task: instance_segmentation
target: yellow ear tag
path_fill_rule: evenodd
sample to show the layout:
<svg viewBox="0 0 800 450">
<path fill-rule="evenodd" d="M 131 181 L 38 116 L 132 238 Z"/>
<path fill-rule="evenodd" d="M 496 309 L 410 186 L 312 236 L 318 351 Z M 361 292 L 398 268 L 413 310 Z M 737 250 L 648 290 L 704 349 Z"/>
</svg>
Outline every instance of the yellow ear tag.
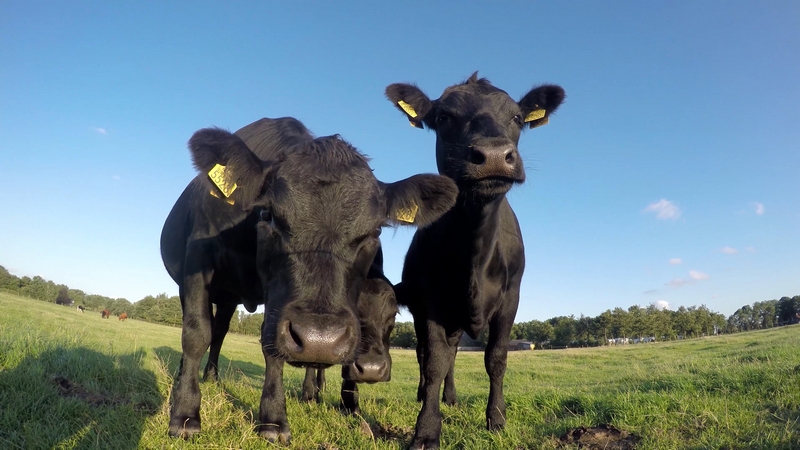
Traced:
<svg viewBox="0 0 800 450">
<path fill-rule="evenodd" d="M 534 122 L 531 122 L 529 126 L 530 129 L 538 127 L 545 125 L 549 123 L 549 117 L 546 117 L 542 119 Z"/>
<path fill-rule="evenodd" d="M 210 195 L 216 198 L 221 198 L 218 193 L 214 190 L 213 189 L 209 191 L 209 193 Z M 230 205 L 234 205 L 235 203 L 235 201 L 233 199 L 227 198 L 224 200 Z"/>
<path fill-rule="evenodd" d="M 416 203 L 412 203 L 411 207 L 405 208 L 401 208 L 397 210 L 396 215 L 396 220 L 408 223 L 413 223 L 415 219 L 417 212 L 419 208 Z"/>
<path fill-rule="evenodd" d="M 411 105 L 401 100 L 397 102 L 399 107 L 400 106 L 410 117 L 415 118 L 416 118 L 418 114 L 416 112 Z"/>
<path fill-rule="evenodd" d="M 238 187 L 236 183 L 229 183 L 226 177 L 226 167 L 219 164 L 217 164 L 207 173 L 212 181 L 220 190 L 226 198 L 230 196 L 235 190 Z"/>
<path fill-rule="evenodd" d="M 525 117 L 524 121 L 525 123 L 540 119 L 544 117 L 545 117 L 546 111 L 543 109 L 539 109 L 531 112 Z"/>
</svg>

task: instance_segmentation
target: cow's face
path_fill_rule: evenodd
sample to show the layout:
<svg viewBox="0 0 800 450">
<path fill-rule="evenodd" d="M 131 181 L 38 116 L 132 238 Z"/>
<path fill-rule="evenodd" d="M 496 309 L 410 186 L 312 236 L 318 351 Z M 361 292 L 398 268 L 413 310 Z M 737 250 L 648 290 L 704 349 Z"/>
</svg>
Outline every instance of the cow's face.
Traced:
<svg viewBox="0 0 800 450">
<path fill-rule="evenodd" d="M 405 113 L 413 125 L 422 128 L 423 124 L 437 133 L 436 156 L 439 172 L 455 180 L 461 191 L 485 198 L 504 194 L 516 183 L 522 183 L 525 179 L 524 167 L 517 147 L 521 132 L 527 123 L 531 128 L 547 123 L 549 117 L 558 107 L 564 99 L 564 90 L 558 86 L 544 85 L 533 89 L 517 103 L 507 93 L 493 86 L 486 79 L 478 79 L 477 72 L 464 83 L 447 88 L 439 99 L 432 101 L 415 86 L 404 84 L 393 84 L 386 88 L 386 95 L 398 108 Z"/>
<path fill-rule="evenodd" d="M 391 223 L 423 226 L 437 219 L 454 204 L 458 189 L 449 179 L 435 175 L 419 175 L 395 183 L 383 184 L 374 177 L 365 157 L 337 136 L 325 137 L 302 143 L 282 153 L 279 161 L 268 162 L 259 160 L 239 137 L 220 129 L 205 129 L 197 132 L 190 141 L 195 165 L 204 172 L 218 164 L 225 165 L 226 183 L 240 186 L 230 194 L 235 204 L 244 209 L 255 225 L 257 258 L 255 262 L 264 290 L 266 317 L 262 331 L 262 345 L 268 354 L 294 364 L 319 366 L 354 362 L 361 336 L 361 326 L 358 316 L 358 296 L 378 248 L 380 228 Z"/>
<path fill-rule="evenodd" d="M 361 324 L 361 336 L 359 354 L 353 363 L 342 367 L 342 379 L 369 383 L 390 381 L 392 361 L 389 351 L 390 343 L 390 336 L 395 324 L 395 317 L 398 311 L 397 301 L 391 285 L 382 278 L 370 278 L 365 281 L 360 292 L 358 305 L 359 317 Z"/>
</svg>

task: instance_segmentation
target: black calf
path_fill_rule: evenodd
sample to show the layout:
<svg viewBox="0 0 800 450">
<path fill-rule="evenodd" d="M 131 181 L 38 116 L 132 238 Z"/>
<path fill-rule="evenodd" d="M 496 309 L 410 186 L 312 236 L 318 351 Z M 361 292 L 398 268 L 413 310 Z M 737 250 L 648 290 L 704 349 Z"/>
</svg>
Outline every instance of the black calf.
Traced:
<svg viewBox="0 0 800 450">
<path fill-rule="evenodd" d="M 394 326 L 397 304 L 392 286 L 383 278 L 370 278 L 364 283 L 359 299 L 359 316 L 362 328 L 362 339 L 359 354 L 353 363 L 342 367 L 343 384 L 341 390 L 342 409 L 349 413 L 359 413 L 357 383 L 365 382 L 370 383 L 390 381 L 392 361 L 389 352 L 389 339 Z M 302 399 L 308 401 L 315 400 L 320 402 L 319 393 L 324 388 L 325 382 L 324 369 L 307 368 L 303 386 Z"/>
<path fill-rule="evenodd" d="M 441 424 L 438 394 L 443 380 L 445 384 L 443 400 L 450 405 L 456 402 L 453 370 L 458 341 L 464 331 L 474 339 L 488 325 L 490 334 L 484 360 L 490 380 L 490 391 L 486 413 L 486 428 L 496 431 L 505 425 L 505 406 L 503 388 L 509 338 L 519 301 L 519 289 L 525 261 L 522 238 L 516 217 L 504 195 L 514 184 L 524 182 L 525 175 L 517 144 L 525 123 L 532 128 L 546 123 L 564 99 L 564 89 L 553 85 L 544 85 L 531 90 L 518 103 L 484 79 L 478 79 L 476 72 L 464 83 L 447 88 L 438 100 L 430 100 L 416 85 L 394 84 L 387 87 L 386 96 L 405 114 L 412 124 L 420 128 L 424 125 L 436 132 L 436 158 L 439 172 L 453 179 L 459 188 L 457 206 L 432 225 L 417 231 L 406 256 L 401 282 L 395 289 L 399 304 L 407 305 L 413 316 L 418 340 L 417 354 L 420 365 L 420 382 L 418 397 L 423 403 L 411 445 L 412 449 L 430 449 L 439 447 Z"/>
</svg>

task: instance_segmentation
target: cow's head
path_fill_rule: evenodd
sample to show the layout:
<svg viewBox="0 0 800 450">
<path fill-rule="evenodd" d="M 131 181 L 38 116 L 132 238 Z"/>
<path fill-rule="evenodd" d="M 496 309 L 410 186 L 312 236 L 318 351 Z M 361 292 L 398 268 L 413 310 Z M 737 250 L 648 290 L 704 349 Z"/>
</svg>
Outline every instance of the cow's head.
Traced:
<svg viewBox="0 0 800 450">
<path fill-rule="evenodd" d="M 360 346 L 356 360 L 350 364 L 342 367 L 342 379 L 369 383 L 390 381 L 392 361 L 389 353 L 390 341 L 390 336 L 395 324 L 395 317 L 398 311 L 397 301 L 391 285 L 382 278 L 369 278 L 364 283 L 360 293 L 358 307 L 361 324 L 361 335 Z"/>
<path fill-rule="evenodd" d="M 196 132 L 189 142 L 194 164 L 201 173 L 213 172 L 217 180 L 216 186 L 208 176 L 209 187 L 230 195 L 229 200 L 248 214 L 244 224 L 255 228 L 257 255 L 256 265 L 263 285 L 266 316 L 262 332 L 262 345 L 267 354 L 298 365 L 319 366 L 354 362 L 362 328 L 358 319 L 358 296 L 379 245 L 381 227 L 391 224 L 424 226 L 433 222 L 453 206 L 458 190 L 450 179 L 437 175 L 418 175 L 393 183 L 382 183 L 375 178 L 365 156 L 339 137 L 333 136 L 304 140 L 281 152 L 274 161 L 261 161 L 236 134 L 210 127 Z M 219 166 L 224 167 L 223 177 L 219 176 Z"/>
<path fill-rule="evenodd" d="M 505 92 L 495 87 L 486 79 L 477 79 L 477 71 L 464 83 L 448 87 L 438 99 L 431 101 L 417 86 L 406 84 L 392 84 L 386 88 L 386 96 L 401 111 L 405 114 L 413 126 L 423 129 L 423 124 L 437 133 L 436 155 L 439 172 L 455 180 L 460 190 L 482 198 L 493 197 L 506 193 L 514 183 L 524 183 L 525 173 L 517 147 L 521 131 L 527 125 L 532 128 L 548 123 L 551 114 L 559 107 L 565 97 L 564 89 L 555 85 L 543 85 L 533 89 L 516 102 Z"/>
</svg>

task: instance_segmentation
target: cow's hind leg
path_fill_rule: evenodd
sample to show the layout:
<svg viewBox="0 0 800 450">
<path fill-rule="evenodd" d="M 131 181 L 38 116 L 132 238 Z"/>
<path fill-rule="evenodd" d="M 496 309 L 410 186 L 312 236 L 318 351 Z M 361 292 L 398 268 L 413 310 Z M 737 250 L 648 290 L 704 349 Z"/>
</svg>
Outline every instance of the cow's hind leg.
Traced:
<svg viewBox="0 0 800 450">
<path fill-rule="evenodd" d="M 415 333 L 417 338 L 416 355 L 419 368 L 419 380 L 417 392 L 417 401 L 422 402 L 425 395 L 425 379 L 423 365 L 425 352 L 425 348 L 427 341 L 427 331 L 426 324 L 422 320 L 418 325 L 418 321 L 415 319 L 414 323 L 415 327 Z"/>
<path fill-rule="evenodd" d="M 169 427 L 169 435 L 174 437 L 189 438 L 200 432 L 200 409 L 201 397 L 198 374 L 201 360 L 211 341 L 211 326 L 210 305 L 206 285 L 205 277 L 201 273 L 186 277 L 184 284 L 187 288 L 181 290 L 183 313 L 182 338 L 182 348 L 183 352 L 178 375 L 173 387 Z"/>
<path fill-rule="evenodd" d="M 316 378 L 316 369 L 308 366 L 305 370 L 305 375 L 302 387 L 301 401 L 310 402 L 313 400 L 320 401 L 319 390 Z"/>
<path fill-rule="evenodd" d="M 454 377 L 455 358 L 456 358 L 458 347 L 457 345 L 452 348 L 452 361 L 444 380 L 444 385 L 442 401 L 445 404 L 449 406 L 455 406 L 457 403 L 457 398 Z M 460 332 L 459 337 L 459 342 L 460 340 Z"/>
<path fill-rule="evenodd" d="M 230 323 L 237 307 L 236 303 L 225 302 L 221 298 L 219 303 L 217 303 L 217 311 L 213 318 L 212 335 L 208 360 L 204 370 L 203 381 L 218 381 L 218 372 L 219 356 L 224 339 L 229 331 Z"/>
</svg>

